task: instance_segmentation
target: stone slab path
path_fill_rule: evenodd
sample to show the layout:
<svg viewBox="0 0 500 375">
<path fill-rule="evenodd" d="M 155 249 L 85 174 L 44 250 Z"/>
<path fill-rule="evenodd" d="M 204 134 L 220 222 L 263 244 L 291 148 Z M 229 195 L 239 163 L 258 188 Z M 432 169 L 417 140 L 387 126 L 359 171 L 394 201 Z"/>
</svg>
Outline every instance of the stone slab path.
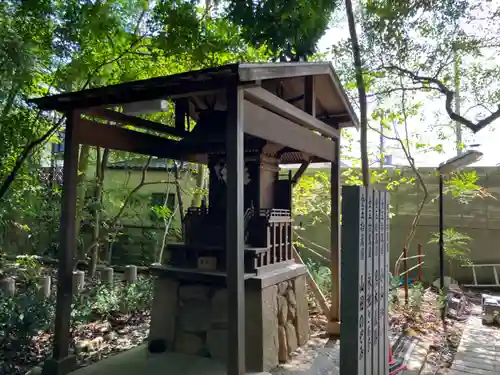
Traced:
<svg viewBox="0 0 500 375">
<path fill-rule="evenodd" d="M 451 368 L 448 375 L 487 375 L 500 374 L 500 328 L 493 326 L 487 326 L 483 325 L 480 317 L 475 314 L 469 318 L 466 326 L 457 352 Z"/>
</svg>

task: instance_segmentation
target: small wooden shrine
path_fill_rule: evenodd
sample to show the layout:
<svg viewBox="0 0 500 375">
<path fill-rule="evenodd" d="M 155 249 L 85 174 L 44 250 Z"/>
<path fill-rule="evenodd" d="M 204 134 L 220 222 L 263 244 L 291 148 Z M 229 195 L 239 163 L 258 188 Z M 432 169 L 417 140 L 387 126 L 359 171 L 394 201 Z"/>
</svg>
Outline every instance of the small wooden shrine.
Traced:
<svg viewBox="0 0 500 375">
<path fill-rule="evenodd" d="M 342 127 L 357 126 L 357 119 L 330 63 L 279 63 L 275 64 L 235 64 L 32 100 L 40 109 L 62 111 L 66 116 L 63 193 L 56 321 L 53 358 L 45 363 L 44 374 L 66 374 L 75 363 L 69 351 L 69 336 L 72 289 L 72 269 L 76 245 L 76 188 L 79 144 L 83 144 L 209 165 L 209 198 L 199 207 L 189 207 L 183 218 L 185 243 L 168 246 L 169 264 L 150 266 L 157 277 L 149 342 L 150 352 L 176 351 L 214 358 L 227 363 L 228 375 L 243 375 L 246 370 L 265 371 L 288 359 L 291 352 L 308 340 L 308 314 L 305 267 L 295 263 L 292 224 L 292 187 L 311 162 L 329 162 L 332 166 L 332 276 L 333 280 L 331 318 L 334 325 L 339 323 L 339 198 L 340 131 Z M 175 121 L 170 125 L 148 119 L 143 114 L 165 111 L 165 103 L 174 107 Z M 280 174 L 281 164 L 302 164 L 295 174 Z M 120 126 L 131 125 L 135 130 Z"/>
</svg>

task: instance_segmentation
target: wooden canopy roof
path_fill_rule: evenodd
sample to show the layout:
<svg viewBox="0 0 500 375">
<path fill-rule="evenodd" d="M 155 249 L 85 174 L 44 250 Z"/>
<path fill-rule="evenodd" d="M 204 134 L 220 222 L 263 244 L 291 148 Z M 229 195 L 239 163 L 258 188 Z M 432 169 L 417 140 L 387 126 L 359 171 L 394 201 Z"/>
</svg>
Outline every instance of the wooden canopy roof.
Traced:
<svg viewBox="0 0 500 375">
<path fill-rule="evenodd" d="M 225 88 L 231 85 L 245 86 L 245 123 L 251 122 L 249 134 L 263 138 L 257 128 L 261 126 L 270 126 L 283 120 L 308 128 L 314 137 L 338 138 L 340 127 L 358 127 L 358 119 L 330 63 L 280 63 L 250 64 L 237 63 L 167 76 L 39 98 L 30 100 L 41 109 L 65 112 L 76 110 L 84 114 L 110 121 L 180 138 L 176 141 L 109 125 L 98 124 L 87 120 L 88 131 L 82 134 L 82 142 L 127 151 L 151 154 L 161 157 L 176 158 L 203 162 L 207 159 L 198 157 L 210 151 L 204 146 L 198 152 L 189 139 L 197 134 L 185 124 L 185 115 L 198 122 L 200 114 L 206 110 L 224 111 L 226 107 Z M 124 106 L 134 103 L 139 104 L 160 99 L 169 99 L 175 103 L 176 119 L 174 126 L 127 114 Z M 307 156 L 307 149 L 301 149 L 298 141 L 294 144 L 282 143 L 283 139 L 276 135 L 274 142 L 286 146 L 280 153 L 280 163 L 295 163 L 303 161 L 329 161 L 329 152 Z M 147 145 L 169 151 L 149 152 Z M 101 133 L 98 142 L 91 130 Z M 129 144 L 127 149 L 119 147 L 120 142 Z M 130 149 L 132 143 L 142 143 L 141 147 L 135 146 Z M 124 138 L 119 141 L 111 138 Z"/>
</svg>

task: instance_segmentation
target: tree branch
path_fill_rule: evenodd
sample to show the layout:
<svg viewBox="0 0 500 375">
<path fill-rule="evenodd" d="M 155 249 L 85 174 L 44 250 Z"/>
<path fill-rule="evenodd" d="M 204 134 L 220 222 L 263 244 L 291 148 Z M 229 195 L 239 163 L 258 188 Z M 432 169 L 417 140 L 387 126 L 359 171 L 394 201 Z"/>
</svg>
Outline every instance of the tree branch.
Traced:
<svg viewBox="0 0 500 375">
<path fill-rule="evenodd" d="M 476 122 L 467 119 L 454 111 L 453 107 L 455 92 L 451 90 L 440 80 L 434 77 L 421 76 L 407 69 L 392 65 L 382 67 L 382 69 L 398 72 L 401 75 L 405 75 L 412 79 L 414 83 L 421 83 L 425 85 L 429 85 L 429 89 L 433 89 L 442 93 L 445 97 L 445 109 L 450 119 L 459 123 L 465 126 L 475 133 L 487 126 L 496 120 L 500 118 L 500 104 L 497 110 L 493 112 L 488 116 L 483 119 Z"/>
</svg>

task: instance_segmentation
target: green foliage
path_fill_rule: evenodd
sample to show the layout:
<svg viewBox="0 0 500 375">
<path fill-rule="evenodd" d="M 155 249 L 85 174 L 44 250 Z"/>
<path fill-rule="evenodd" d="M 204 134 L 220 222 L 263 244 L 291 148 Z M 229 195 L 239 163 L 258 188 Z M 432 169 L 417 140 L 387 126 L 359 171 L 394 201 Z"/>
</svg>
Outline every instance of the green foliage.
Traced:
<svg viewBox="0 0 500 375">
<path fill-rule="evenodd" d="M 453 228 L 445 228 L 443 232 L 444 247 L 445 255 L 450 261 L 455 261 L 461 264 L 470 264 L 470 250 L 469 245 L 472 238 L 465 234 L 459 232 Z M 433 232 L 431 240 L 427 243 L 432 244 L 439 244 L 439 233 Z"/>
<path fill-rule="evenodd" d="M 446 178 L 444 182 L 446 187 L 445 194 L 449 193 L 452 197 L 457 199 L 460 203 L 466 204 L 475 198 L 493 197 L 483 188 L 477 184 L 479 178 L 476 171 L 472 170 L 470 171 L 458 171 L 453 173 L 450 177 Z"/>
<path fill-rule="evenodd" d="M 331 290 L 331 272 L 330 268 L 319 264 L 309 259 L 306 261 L 306 265 L 313 279 L 317 284 L 321 291 L 326 295 L 330 294 Z"/>
<path fill-rule="evenodd" d="M 422 283 L 417 281 L 411 284 L 409 292 L 410 296 L 410 310 L 413 312 L 419 312 L 423 301 L 424 288 L 422 284 Z"/>
<path fill-rule="evenodd" d="M 267 0 L 259 2 L 233 0 L 229 2 L 229 18 L 236 24 L 240 25 L 243 37 L 253 45 L 260 46 L 268 45 L 272 56 L 295 61 L 306 59 L 314 54 L 317 43 L 328 27 L 332 12 L 338 5 L 339 1 L 323 0 L 315 0 L 311 1 L 301 0 Z"/>
<path fill-rule="evenodd" d="M 35 288 L 29 288 L 23 292 L 11 297 L 0 293 L 0 344 L 2 348 L 2 362 L 0 366 L 2 373 L 12 373 L 13 369 L 9 367 L 13 364 L 9 359 L 13 358 L 20 354 L 29 351 L 33 337 L 40 333 L 51 329 L 55 312 L 55 301 L 51 299 L 40 298 Z"/>
</svg>

